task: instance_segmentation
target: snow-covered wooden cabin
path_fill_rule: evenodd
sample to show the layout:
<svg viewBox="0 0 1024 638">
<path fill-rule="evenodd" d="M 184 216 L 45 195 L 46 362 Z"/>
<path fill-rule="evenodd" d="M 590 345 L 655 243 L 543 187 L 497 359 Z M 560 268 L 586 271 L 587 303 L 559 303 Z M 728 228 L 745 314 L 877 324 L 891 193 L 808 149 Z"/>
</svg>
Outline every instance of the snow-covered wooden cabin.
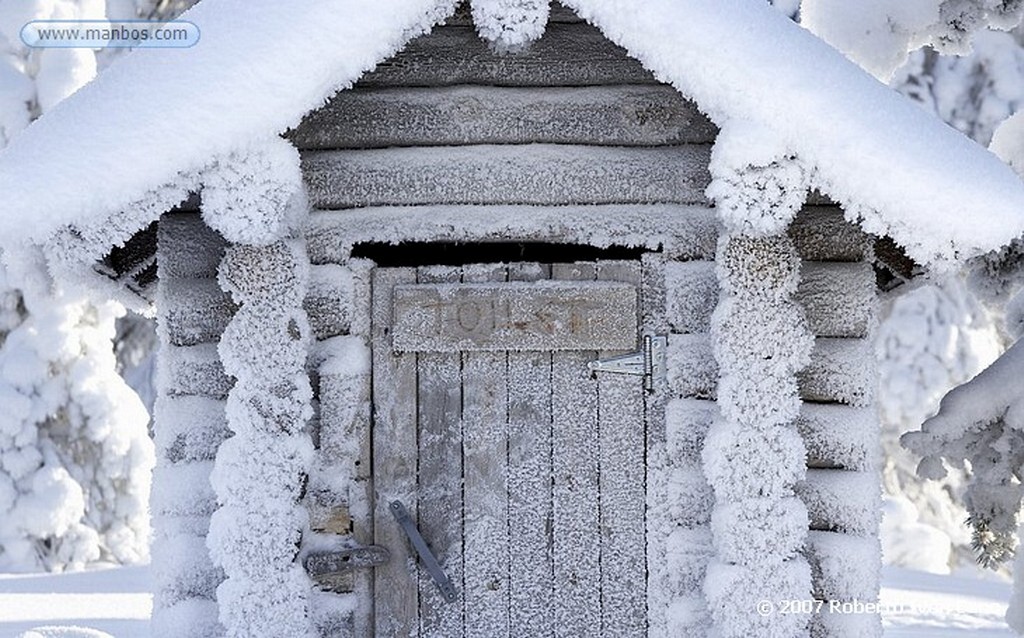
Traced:
<svg viewBox="0 0 1024 638">
<path fill-rule="evenodd" d="M 205 0 L 187 16 L 203 31 L 195 49 L 133 53 L 42 119 L 0 156 L 5 257 L 16 269 L 43 260 L 61 286 L 86 285 L 157 313 L 162 346 L 155 428 L 160 460 L 154 479 L 154 636 L 705 636 L 877 636 L 880 622 L 872 613 L 830 613 L 830 603 L 876 600 L 879 557 L 872 331 L 880 254 L 905 254 L 920 264 L 945 264 L 995 248 L 1024 231 L 1024 187 L 998 160 L 883 87 L 833 50 L 757 0 L 565 0 L 474 0 L 471 8 L 451 0 Z"/>
</svg>

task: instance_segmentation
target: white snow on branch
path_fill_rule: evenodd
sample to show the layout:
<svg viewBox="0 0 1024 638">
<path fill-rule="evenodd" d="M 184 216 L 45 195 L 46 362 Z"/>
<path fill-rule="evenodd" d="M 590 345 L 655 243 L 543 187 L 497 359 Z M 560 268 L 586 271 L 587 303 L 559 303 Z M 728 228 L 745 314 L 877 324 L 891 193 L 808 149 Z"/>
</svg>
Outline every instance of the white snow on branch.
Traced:
<svg viewBox="0 0 1024 638">
<path fill-rule="evenodd" d="M 851 3 L 847 0 L 804 0 L 801 4 L 801 23 L 884 81 L 889 81 L 894 70 L 905 62 L 909 51 L 930 45 L 943 53 L 961 55 L 968 53 L 973 33 L 990 26 L 1001 29 L 1008 29 L 1019 23 L 1024 4 L 1018 0 L 872 0 Z"/>
</svg>

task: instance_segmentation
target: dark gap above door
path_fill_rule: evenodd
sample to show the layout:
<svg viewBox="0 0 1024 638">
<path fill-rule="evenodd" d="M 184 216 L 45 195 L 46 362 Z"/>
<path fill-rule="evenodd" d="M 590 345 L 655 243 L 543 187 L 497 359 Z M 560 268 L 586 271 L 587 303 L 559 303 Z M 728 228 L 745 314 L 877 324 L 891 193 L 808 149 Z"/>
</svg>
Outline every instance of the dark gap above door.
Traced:
<svg viewBox="0 0 1024 638">
<path fill-rule="evenodd" d="M 428 265 L 459 266 L 478 263 L 502 263 L 517 262 L 566 263 L 582 261 L 613 260 L 638 260 L 643 254 L 652 252 L 649 248 L 620 246 L 600 248 L 588 245 L 533 242 L 502 242 L 480 243 L 440 242 L 406 242 L 395 244 L 373 242 L 358 244 L 353 247 L 352 257 L 370 259 L 380 267 L 412 267 Z"/>
</svg>

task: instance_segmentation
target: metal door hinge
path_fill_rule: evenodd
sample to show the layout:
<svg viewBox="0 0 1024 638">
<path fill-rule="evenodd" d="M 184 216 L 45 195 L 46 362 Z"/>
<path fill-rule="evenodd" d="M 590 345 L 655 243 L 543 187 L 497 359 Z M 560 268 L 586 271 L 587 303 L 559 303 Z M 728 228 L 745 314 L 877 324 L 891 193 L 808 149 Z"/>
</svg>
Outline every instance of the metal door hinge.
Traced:
<svg viewBox="0 0 1024 638">
<path fill-rule="evenodd" d="M 655 380 L 660 382 L 666 377 L 666 359 L 667 337 L 659 335 L 655 336 L 647 335 L 643 337 L 642 349 L 638 352 L 605 359 L 596 360 L 588 364 L 588 368 L 594 373 L 600 372 L 644 376 L 644 388 L 649 391 L 654 389 Z"/>
<path fill-rule="evenodd" d="M 406 534 L 431 578 L 447 602 L 453 602 L 458 598 L 456 590 L 434 554 L 432 552 L 405 508 L 400 501 L 392 501 L 390 505 L 390 509 L 395 518 Z"/>
</svg>

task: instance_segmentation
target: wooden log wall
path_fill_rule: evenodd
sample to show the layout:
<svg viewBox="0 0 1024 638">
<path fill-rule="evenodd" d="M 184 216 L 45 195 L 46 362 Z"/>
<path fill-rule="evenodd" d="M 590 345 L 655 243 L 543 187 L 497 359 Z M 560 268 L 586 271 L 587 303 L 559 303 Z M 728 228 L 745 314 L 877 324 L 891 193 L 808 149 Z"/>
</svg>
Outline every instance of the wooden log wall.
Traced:
<svg viewBox="0 0 1024 638">
<path fill-rule="evenodd" d="M 714 415 L 717 372 L 708 337 L 710 314 L 718 301 L 713 258 L 718 227 L 703 192 L 710 178 L 706 165 L 717 130 L 693 104 L 655 78 L 592 27 L 555 4 L 547 34 L 522 54 L 498 55 L 477 37 L 465 9 L 305 118 L 287 137 L 300 149 L 313 212 L 308 233 L 312 284 L 305 304 L 315 335 L 325 349 L 331 339 L 348 335 L 369 341 L 369 264 L 349 261 L 352 248 L 360 242 L 445 241 L 541 241 L 644 246 L 662 252 L 658 264 L 644 262 L 645 287 L 666 291 L 666 307 L 645 311 L 644 330 L 670 334 L 670 351 L 682 364 L 670 372 L 666 430 L 649 433 L 649 460 L 671 460 L 670 476 L 648 477 L 649 503 L 668 480 L 691 481 L 693 502 L 672 504 L 673 512 L 658 514 L 674 528 L 665 541 L 687 560 L 659 571 L 672 600 L 652 591 L 649 605 L 669 608 L 652 616 L 653 636 L 681 618 L 703 619 L 700 588 L 710 547 L 700 463 L 703 434 Z M 865 542 L 844 489 L 866 486 L 874 456 L 870 413 L 860 406 L 870 400 L 872 379 L 862 373 L 873 321 L 874 274 L 868 262 L 868 238 L 819 197 L 799 215 L 790 233 L 806 263 L 798 297 L 818 338 L 812 365 L 800 379 L 804 410 L 798 426 L 808 448 L 809 478 L 801 493 L 810 509 L 813 529 L 807 551 L 815 573 L 816 596 L 842 601 L 860 593 L 840 567 L 843 543 Z M 213 281 L 224 243 L 193 214 L 175 214 L 161 220 L 160 273 L 164 298 L 162 321 L 170 346 L 164 356 L 169 401 L 202 401 L 212 414 L 206 440 L 181 439 L 163 453 L 175 463 L 209 463 L 213 441 L 225 431 L 216 414 L 232 385 L 217 358 L 216 344 L 236 308 Z M 342 415 L 313 423 L 325 457 L 354 435 L 367 437 L 368 414 L 349 410 L 326 396 L 333 384 L 366 392 L 369 379 L 316 378 L 325 412 Z M 373 538 L 365 461 L 353 475 L 363 491 L 317 492 L 313 525 L 328 529 L 339 511 L 361 518 L 358 541 Z M 370 624 L 373 609 L 360 609 L 346 631 L 362 632 Z M 815 623 L 815 635 L 831 636 L 825 619 Z M 189 533 L 202 534 L 204 510 Z M 347 586 L 372 588 L 372 581 Z"/>
<path fill-rule="evenodd" d="M 205 541 L 217 500 L 209 480 L 218 445 L 230 435 L 225 417 L 226 395 L 232 384 L 221 366 L 215 345 L 233 310 L 216 291 L 216 269 L 225 247 L 224 241 L 201 222 L 197 212 L 166 214 L 160 222 L 157 240 L 161 272 L 157 284 L 157 304 L 161 311 L 158 329 L 162 344 L 159 372 L 161 392 L 155 406 L 155 438 L 158 460 L 153 482 L 171 488 L 155 491 L 151 504 L 155 533 L 153 548 L 154 581 L 154 635 L 163 635 L 161 627 L 188 627 L 189 635 L 212 638 L 224 632 L 217 619 L 216 588 L 224 579 L 223 571 L 212 563 Z"/>
</svg>

